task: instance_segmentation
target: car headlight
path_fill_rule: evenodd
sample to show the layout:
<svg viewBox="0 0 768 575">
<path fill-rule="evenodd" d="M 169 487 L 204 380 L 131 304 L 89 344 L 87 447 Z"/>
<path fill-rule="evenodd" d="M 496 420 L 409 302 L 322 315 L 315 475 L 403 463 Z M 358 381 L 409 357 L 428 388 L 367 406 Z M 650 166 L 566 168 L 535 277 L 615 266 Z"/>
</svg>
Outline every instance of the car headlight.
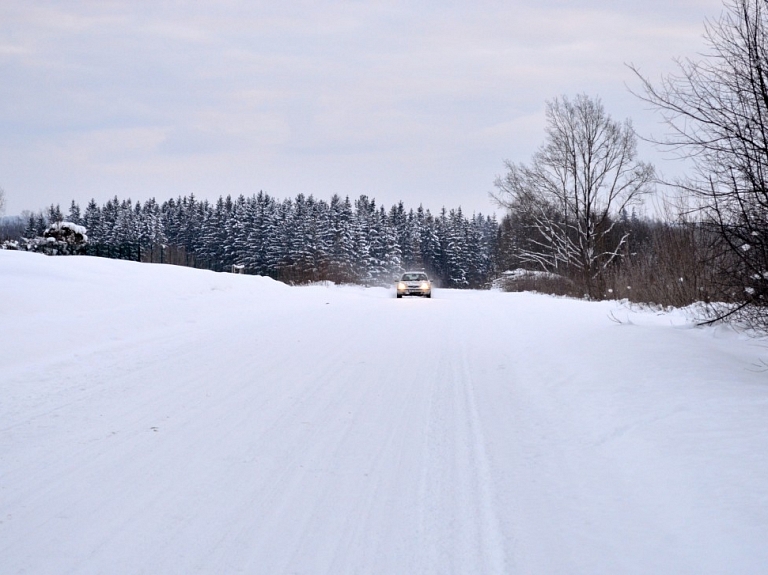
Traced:
<svg viewBox="0 0 768 575">
<path fill-rule="evenodd" d="M 403 282 L 399 282 L 397 285 L 397 289 L 401 291 L 402 291 L 406 290 L 406 286 Z"/>
<path fill-rule="evenodd" d="M 421 289 L 425 291 L 430 289 L 429 283 L 427 282 L 422 282 L 421 285 Z"/>
</svg>

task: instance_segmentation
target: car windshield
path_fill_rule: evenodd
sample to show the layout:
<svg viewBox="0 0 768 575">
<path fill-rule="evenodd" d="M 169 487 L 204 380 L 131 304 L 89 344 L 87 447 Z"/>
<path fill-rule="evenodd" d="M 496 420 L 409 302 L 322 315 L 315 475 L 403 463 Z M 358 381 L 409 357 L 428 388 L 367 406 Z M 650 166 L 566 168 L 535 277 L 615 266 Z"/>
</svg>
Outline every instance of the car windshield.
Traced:
<svg viewBox="0 0 768 575">
<path fill-rule="evenodd" d="M 426 281 L 427 279 L 426 274 L 420 273 L 407 273 L 402 276 L 402 281 Z"/>
</svg>

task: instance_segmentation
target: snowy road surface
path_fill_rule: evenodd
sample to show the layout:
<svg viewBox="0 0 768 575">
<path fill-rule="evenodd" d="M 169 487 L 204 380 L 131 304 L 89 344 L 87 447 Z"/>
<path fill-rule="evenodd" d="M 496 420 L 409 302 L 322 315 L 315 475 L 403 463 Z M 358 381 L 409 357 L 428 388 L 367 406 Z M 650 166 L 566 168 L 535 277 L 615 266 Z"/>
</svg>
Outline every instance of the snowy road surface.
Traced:
<svg viewBox="0 0 768 575">
<path fill-rule="evenodd" d="M 344 287 L 288 287 L 268 279 L 91 258 L 56 258 L 0 251 L 0 573 L 155 574 L 226 573 L 273 574 L 768 574 L 768 374 L 758 366 L 768 355 L 764 342 L 746 339 L 723 329 L 692 329 L 682 313 L 633 312 L 615 303 L 591 303 L 526 294 L 436 290 L 432 300 L 395 299 L 391 290 Z"/>
</svg>

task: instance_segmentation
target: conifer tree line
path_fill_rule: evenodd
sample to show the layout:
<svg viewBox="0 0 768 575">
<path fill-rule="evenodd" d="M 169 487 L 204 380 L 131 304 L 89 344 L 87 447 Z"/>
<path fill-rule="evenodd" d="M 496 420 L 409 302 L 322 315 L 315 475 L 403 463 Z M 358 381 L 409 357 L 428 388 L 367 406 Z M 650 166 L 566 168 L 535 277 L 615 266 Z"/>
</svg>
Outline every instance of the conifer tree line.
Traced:
<svg viewBox="0 0 768 575">
<path fill-rule="evenodd" d="M 66 220 L 88 228 L 87 255 L 140 261 L 178 264 L 226 272 L 234 265 L 242 265 L 246 273 L 270 276 L 293 284 L 325 280 L 370 285 L 389 285 L 403 269 L 425 269 L 442 287 L 473 288 L 487 286 L 496 274 L 498 235 L 499 227 L 495 218 L 476 214 L 469 218 L 459 209 L 443 210 L 436 216 L 423 207 L 407 210 L 401 201 L 388 210 L 363 194 L 354 201 L 335 195 L 328 201 L 301 194 L 292 199 L 279 200 L 263 192 L 247 197 L 220 197 L 213 204 L 190 195 L 159 203 L 154 198 L 143 202 L 114 198 L 101 205 L 92 199 L 83 211 L 73 200 L 67 215 L 57 206 L 51 206 L 46 213 L 29 217 L 25 237 L 38 236 L 49 222 Z"/>
</svg>

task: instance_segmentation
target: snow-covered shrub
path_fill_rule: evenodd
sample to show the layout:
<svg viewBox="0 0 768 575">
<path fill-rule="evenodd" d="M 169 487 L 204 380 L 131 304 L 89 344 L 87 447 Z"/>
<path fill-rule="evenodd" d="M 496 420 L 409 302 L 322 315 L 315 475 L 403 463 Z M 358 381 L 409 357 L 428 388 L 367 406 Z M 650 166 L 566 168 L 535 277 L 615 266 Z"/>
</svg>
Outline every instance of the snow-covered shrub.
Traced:
<svg viewBox="0 0 768 575">
<path fill-rule="evenodd" d="M 17 249 L 42 253 L 49 255 L 79 255 L 84 254 L 88 240 L 86 227 L 69 222 L 56 222 L 47 227 L 43 235 L 29 239 L 23 239 Z"/>
</svg>

